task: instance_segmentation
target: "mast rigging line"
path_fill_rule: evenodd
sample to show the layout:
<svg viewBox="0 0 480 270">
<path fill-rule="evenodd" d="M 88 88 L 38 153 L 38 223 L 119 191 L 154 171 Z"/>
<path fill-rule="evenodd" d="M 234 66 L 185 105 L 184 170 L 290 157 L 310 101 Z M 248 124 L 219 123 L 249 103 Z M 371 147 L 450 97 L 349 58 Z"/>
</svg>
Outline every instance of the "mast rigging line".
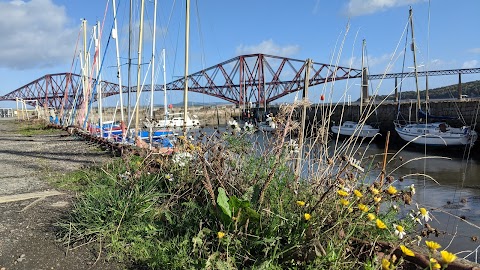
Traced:
<svg viewBox="0 0 480 270">
<path fill-rule="evenodd" d="M 68 98 L 68 88 L 64 90 L 64 97 L 61 104 L 60 114 L 59 115 L 62 120 L 63 123 L 65 120 L 64 108 Z M 80 27 L 77 37 L 77 39 L 75 47 L 74 54 L 71 65 L 70 70 L 70 72 L 71 74 L 74 67 L 76 59 L 77 52 L 78 50 L 78 46 L 80 38 L 82 31 Z M 66 86 L 67 88 L 68 83 L 67 81 Z"/>
<path fill-rule="evenodd" d="M 100 76 L 103 66 L 107 49 L 108 49 L 111 38 L 111 33 L 114 26 L 112 22 L 112 26 L 110 30 L 110 34 L 104 52 L 100 65 L 91 96 L 90 102 L 85 116 L 83 127 L 85 128 L 88 121 L 88 118 L 94 98 L 94 96 L 97 91 L 97 86 L 99 81 L 98 78 Z M 104 13 L 104 17 L 102 22 L 102 26 L 99 30 L 98 28 L 100 40 L 101 39 L 103 32 L 104 27 L 110 1 L 111 0 L 107 0 L 107 1 Z M 94 61 L 91 71 L 93 74 L 93 68 L 95 65 L 96 61 L 99 56 L 98 54 L 100 48 L 97 47 L 95 50 Z M 91 80 L 93 79 L 93 76 L 90 76 Z M 91 82 L 88 84 L 91 85 Z M 103 97 L 99 97 L 100 99 Z"/>
</svg>

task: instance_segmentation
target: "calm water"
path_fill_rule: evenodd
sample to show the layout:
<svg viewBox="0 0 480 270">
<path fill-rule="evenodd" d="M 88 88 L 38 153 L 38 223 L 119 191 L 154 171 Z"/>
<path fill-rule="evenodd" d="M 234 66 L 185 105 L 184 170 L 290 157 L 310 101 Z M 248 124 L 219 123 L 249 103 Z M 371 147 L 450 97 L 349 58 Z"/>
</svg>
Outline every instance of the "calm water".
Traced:
<svg viewBox="0 0 480 270">
<path fill-rule="evenodd" d="M 396 179 L 409 174 L 424 173 L 435 180 L 422 176 L 406 176 L 402 182 L 397 180 L 394 184 L 397 188 L 406 189 L 413 183 L 416 188 L 416 193 L 413 198 L 412 203 L 413 208 L 416 209 L 415 203 L 428 209 L 433 216 L 434 220 L 429 222 L 431 226 L 446 233 L 438 238 L 430 235 L 430 239 L 439 242 L 445 248 L 453 252 L 459 252 L 458 257 L 464 257 L 470 254 L 469 259 L 475 261 L 476 252 L 473 252 L 480 246 L 480 241 L 474 241 L 475 237 L 480 237 L 480 165 L 479 161 L 463 158 L 463 151 L 448 149 L 435 149 L 427 151 L 421 147 L 410 147 L 402 150 L 388 165 L 386 170 L 388 174 L 394 170 L 392 174 Z M 383 153 L 383 146 L 370 145 L 368 149 L 362 148 L 366 155 Z M 399 150 L 391 150 L 389 155 L 389 159 Z M 432 157 L 427 159 L 414 160 L 423 157 Z M 377 160 L 381 162 L 381 157 L 377 155 Z M 418 230 L 423 229 L 420 225 Z M 476 260 L 480 261 L 480 257 Z"/>
<path fill-rule="evenodd" d="M 429 222 L 431 226 L 446 233 L 437 238 L 432 235 L 429 239 L 440 243 L 444 249 L 445 248 L 461 257 L 467 257 L 475 262 L 477 253 L 475 251 L 480 245 L 480 240 L 476 241 L 472 240 L 476 237 L 480 238 L 480 161 L 476 160 L 463 158 L 464 153 L 460 150 L 446 149 L 433 149 L 426 152 L 422 147 L 406 147 L 396 157 L 387 164 L 387 175 L 391 172 L 395 179 L 411 174 L 424 173 L 435 180 L 421 176 L 406 176 L 402 182 L 397 180 L 393 183 L 399 189 L 406 189 L 413 183 L 416 188 L 416 193 L 413 198 L 411 206 L 415 209 L 417 204 L 428 209 L 434 220 Z M 367 156 L 375 156 L 375 162 L 382 162 L 382 156 L 377 154 L 383 154 L 383 143 L 364 145 L 357 151 Z M 251 137 L 259 148 L 265 148 L 265 143 L 272 136 L 264 136 L 257 133 Z M 398 152 L 397 148 L 389 151 L 388 160 Z M 379 176 L 380 169 L 376 169 L 368 175 Z M 415 160 L 426 156 L 432 158 Z M 423 228 L 419 225 L 418 232 Z M 479 254 L 477 261 L 480 261 L 480 254 Z M 423 239 L 421 244 L 425 245 Z M 333 148 L 333 144 L 329 147 Z"/>
</svg>

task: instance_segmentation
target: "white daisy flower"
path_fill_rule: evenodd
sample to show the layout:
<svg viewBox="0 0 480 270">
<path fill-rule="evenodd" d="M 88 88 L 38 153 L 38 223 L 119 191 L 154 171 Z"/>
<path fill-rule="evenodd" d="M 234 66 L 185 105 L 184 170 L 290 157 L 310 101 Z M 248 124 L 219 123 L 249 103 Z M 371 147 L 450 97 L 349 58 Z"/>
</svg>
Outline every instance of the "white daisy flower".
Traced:
<svg viewBox="0 0 480 270">
<path fill-rule="evenodd" d="M 414 184 L 411 184 L 410 187 L 411 194 L 413 195 L 417 192 L 416 191 Z"/>
<path fill-rule="evenodd" d="M 418 215 L 411 213 L 409 214 L 411 218 L 415 223 L 420 223 L 418 224 L 422 225 L 422 223 L 420 219 L 419 220 Z"/>
<path fill-rule="evenodd" d="M 176 164 L 181 167 L 184 167 L 189 161 L 193 159 L 193 157 L 190 153 L 186 152 L 182 152 L 178 153 L 175 153 L 172 158 L 172 161 Z"/>
<path fill-rule="evenodd" d="M 430 216 L 428 211 L 424 208 L 419 208 L 419 214 L 421 218 L 425 220 L 425 222 L 427 222 L 431 220 L 432 220 Z"/>
<path fill-rule="evenodd" d="M 235 120 L 229 120 L 228 122 L 228 126 L 234 130 L 237 131 L 241 130 L 237 121 Z"/>
<path fill-rule="evenodd" d="M 165 179 L 171 182 L 174 180 L 173 175 L 169 173 L 165 175 Z"/>
<path fill-rule="evenodd" d="M 405 233 L 403 226 L 394 224 L 393 225 L 395 229 L 395 233 L 394 231 L 395 236 L 398 236 L 399 239 L 404 239 L 402 238 L 406 235 L 406 231 Z"/>
</svg>

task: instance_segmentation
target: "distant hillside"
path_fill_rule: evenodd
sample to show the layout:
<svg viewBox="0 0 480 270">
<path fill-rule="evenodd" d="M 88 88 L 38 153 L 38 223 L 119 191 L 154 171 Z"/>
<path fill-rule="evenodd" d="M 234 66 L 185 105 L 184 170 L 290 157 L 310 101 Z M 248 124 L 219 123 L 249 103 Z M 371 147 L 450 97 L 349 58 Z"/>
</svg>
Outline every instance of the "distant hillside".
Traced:
<svg viewBox="0 0 480 270">
<path fill-rule="evenodd" d="M 430 99 L 439 99 L 458 98 L 458 85 L 457 84 L 431 89 L 429 89 L 429 95 Z M 470 98 L 475 97 L 480 97 L 480 80 L 475 81 L 462 83 L 462 94 L 466 95 Z M 411 99 L 416 99 L 416 91 L 401 91 L 401 98 L 406 100 Z M 387 95 L 383 95 L 381 96 L 376 96 L 375 100 L 383 100 Z M 420 92 L 421 99 L 425 99 L 425 90 Z M 394 100 L 394 96 L 390 94 L 386 100 Z"/>
</svg>

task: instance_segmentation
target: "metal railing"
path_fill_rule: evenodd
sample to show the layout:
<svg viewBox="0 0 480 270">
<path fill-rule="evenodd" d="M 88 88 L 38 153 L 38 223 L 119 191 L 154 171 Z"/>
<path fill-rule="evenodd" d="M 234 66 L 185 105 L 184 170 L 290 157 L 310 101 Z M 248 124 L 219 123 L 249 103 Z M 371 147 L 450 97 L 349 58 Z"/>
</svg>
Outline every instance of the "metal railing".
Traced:
<svg viewBox="0 0 480 270">
<path fill-rule="evenodd" d="M 9 118 L 14 117 L 14 112 L 12 108 L 0 108 L 0 118 Z"/>
</svg>

